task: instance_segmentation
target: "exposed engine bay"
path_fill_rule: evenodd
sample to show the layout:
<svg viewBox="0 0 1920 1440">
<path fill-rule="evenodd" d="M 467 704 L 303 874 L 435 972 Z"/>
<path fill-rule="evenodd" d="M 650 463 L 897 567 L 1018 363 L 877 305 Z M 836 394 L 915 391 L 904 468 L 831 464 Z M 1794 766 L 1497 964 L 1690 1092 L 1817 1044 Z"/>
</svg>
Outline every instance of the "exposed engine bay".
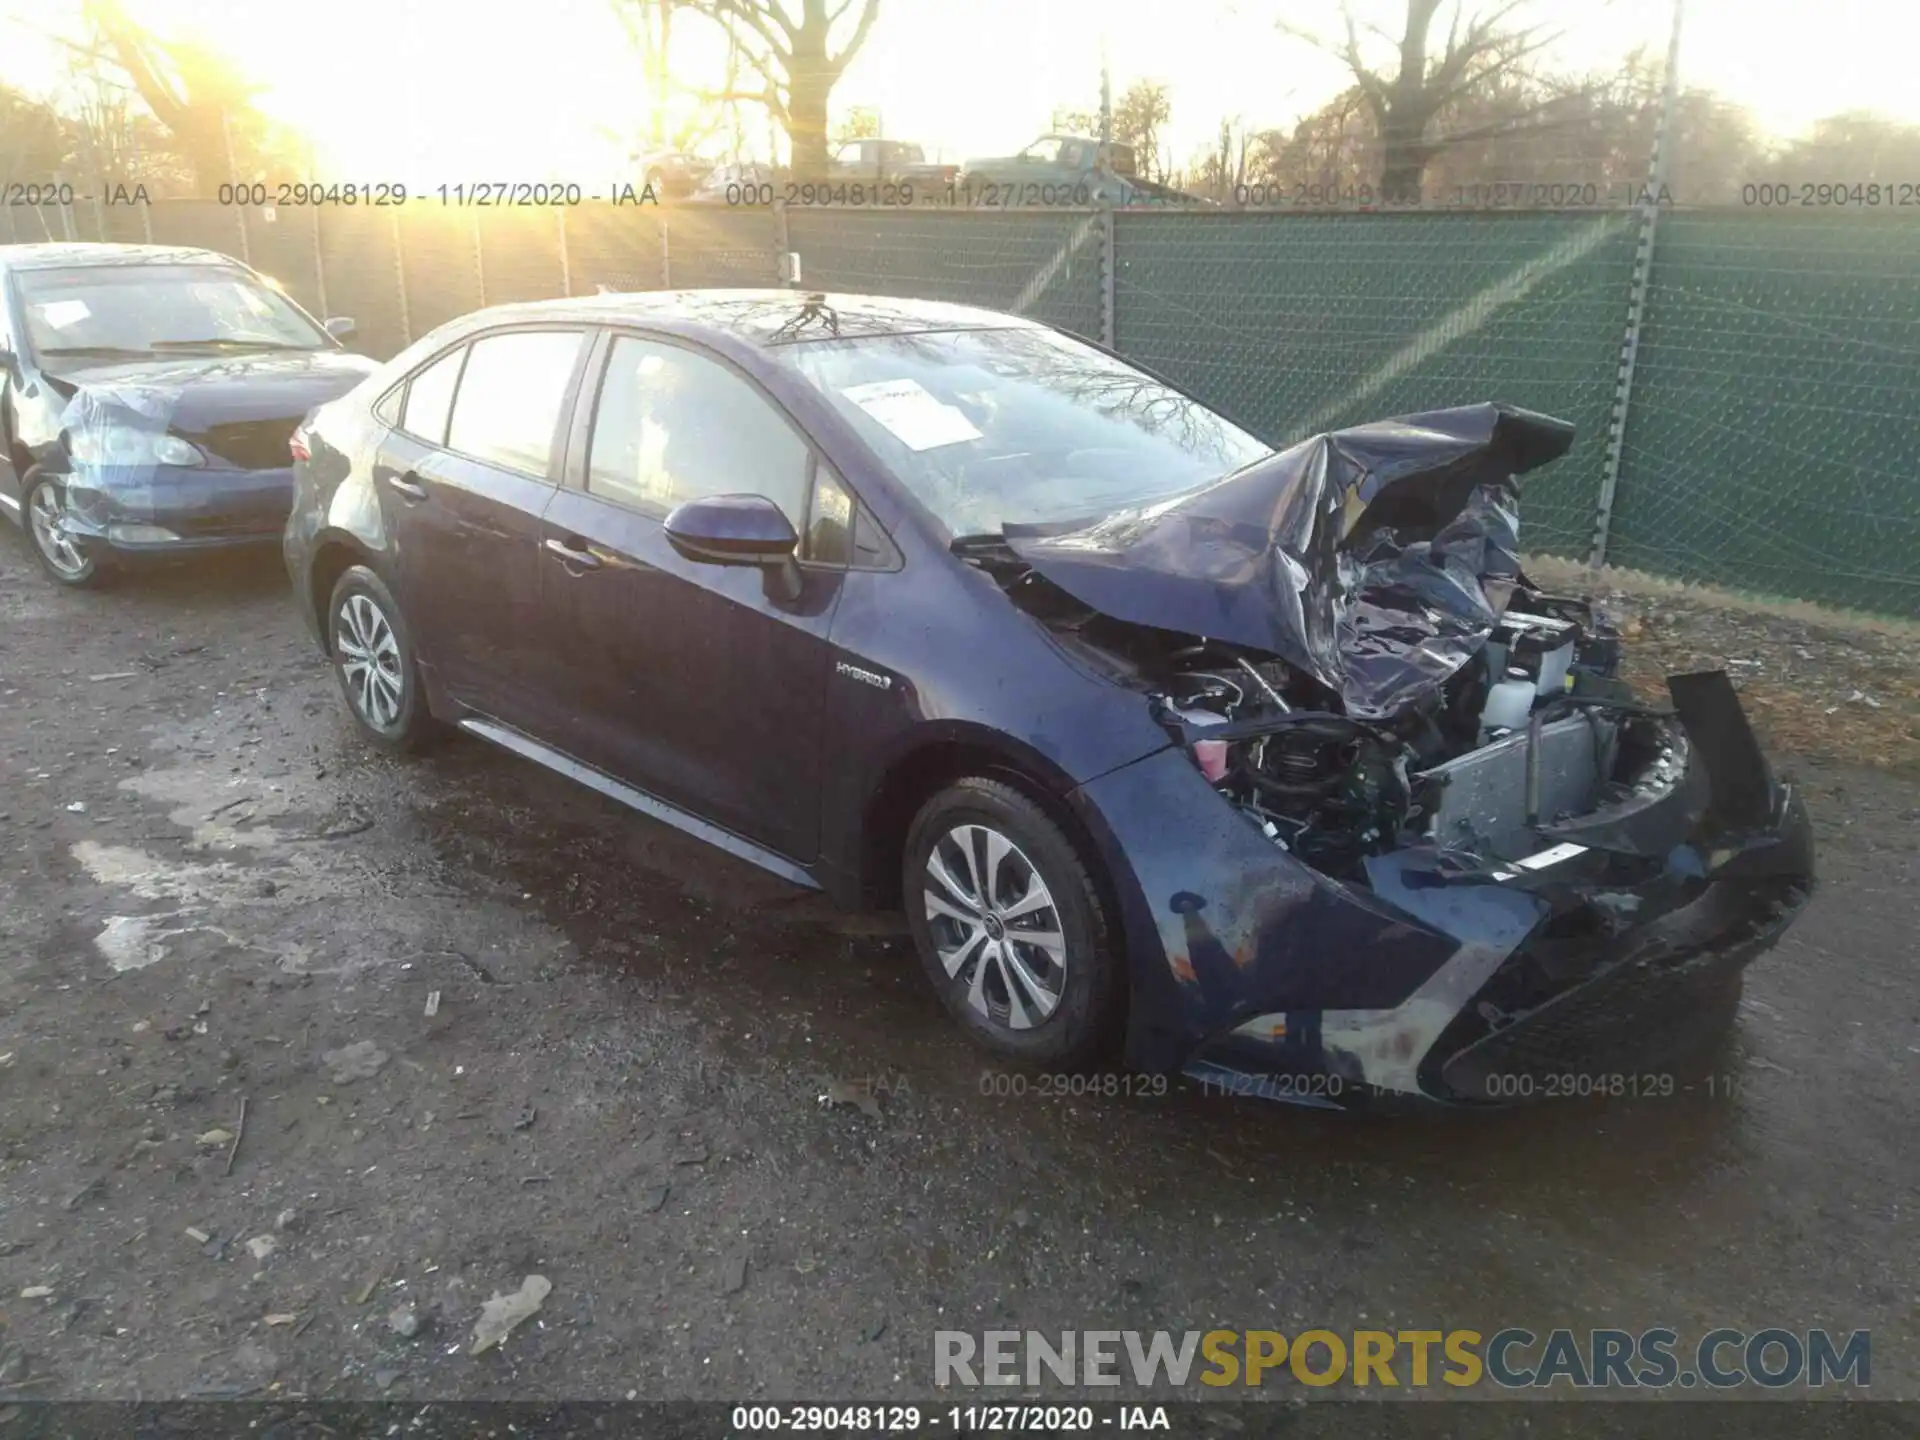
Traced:
<svg viewBox="0 0 1920 1440">
<path fill-rule="evenodd" d="M 1520 570 L 1518 539 L 1519 475 L 1565 454 L 1573 432 L 1564 422 L 1497 404 L 1392 419 L 1315 437 L 1179 498 L 1066 527 L 1006 525 L 1002 534 L 956 541 L 955 551 L 993 574 L 1014 600 L 1056 634 L 1142 692 L 1212 786 L 1275 843 L 1325 875 L 1363 884 L 1368 857 L 1422 844 L 1474 866 L 1521 863 L 1551 845 L 1550 827 L 1627 799 L 1660 794 L 1687 773 L 1685 731 L 1666 710 L 1641 704 L 1618 678 L 1619 634 L 1585 600 L 1542 593 Z"/>
<path fill-rule="evenodd" d="M 1618 638 L 1583 601 L 1525 592 L 1496 628 L 1483 650 L 1440 686 L 1389 718 L 1363 719 L 1337 713 L 1337 701 L 1285 665 L 1212 642 L 1177 649 L 1165 658 L 1171 672 L 1158 704 L 1208 781 L 1277 844 L 1329 876 L 1359 881 L 1365 858 L 1416 843 L 1437 844 L 1484 863 L 1521 858 L 1540 848 L 1537 827 L 1671 784 L 1683 765 L 1684 739 L 1667 718 L 1638 704 L 1617 677 Z"/>
</svg>

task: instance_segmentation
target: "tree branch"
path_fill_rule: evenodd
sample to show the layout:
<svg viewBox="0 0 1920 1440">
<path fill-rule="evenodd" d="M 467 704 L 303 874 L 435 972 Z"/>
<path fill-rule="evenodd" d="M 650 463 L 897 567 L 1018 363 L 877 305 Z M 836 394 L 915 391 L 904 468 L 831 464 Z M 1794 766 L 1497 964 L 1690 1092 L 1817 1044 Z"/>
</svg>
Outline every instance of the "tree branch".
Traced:
<svg viewBox="0 0 1920 1440">
<path fill-rule="evenodd" d="M 865 42 L 877 16 L 880 0 L 864 0 L 864 5 L 854 31 L 838 56 L 828 60 L 828 71 L 836 81 Z M 841 7 L 842 13 L 854 0 L 847 0 Z"/>
<path fill-rule="evenodd" d="M 728 16 L 737 19 L 755 32 L 775 54 L 785 59 L 791 59 L 793 44 L 797 36 L 796 27 L 776 0 L 766 0 L 762 5 L 750 0 L 699 0 L 696 8 L 704 9 L 723 22 Z M 775 34 L 776 25 L 781 35 Z"/>
<path fill-rule="evenodd" d="M 1316 33 L 1283 19 L 1277 22 L 1277 27 L 1282 33 L 1302 41 L 1341 61 L 1353 75 L 1362 94 L 1378 120 L 1383 123 L 1388 103 L 1387 87 L 1383 77 L 1367 67 L 1361 57 L 1355 18 L 1349 5 L 1343 5 L 1342 10 L 1346 31 L 1344 44 L 1337 44 Z"/>
</svg>

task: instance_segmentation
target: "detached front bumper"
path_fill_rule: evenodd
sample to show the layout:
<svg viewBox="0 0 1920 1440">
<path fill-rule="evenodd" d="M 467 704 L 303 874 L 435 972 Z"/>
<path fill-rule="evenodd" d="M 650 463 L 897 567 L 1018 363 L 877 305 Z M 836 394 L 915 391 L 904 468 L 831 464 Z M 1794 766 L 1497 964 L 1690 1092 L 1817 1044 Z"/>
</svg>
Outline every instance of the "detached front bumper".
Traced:
<svg viewBox="0 0 1920 1440">
<path fill-rule="evenodd" d="M 1367 887 L 1329 881 L 1268 844 L 1209 792 L 1206 797 L 1247 839 L 1237 844 L 1216 823 L 1190 823 L 1186 756 L 1154 757 L 1083 787 L 1127 853 L 1142 892 L 1125 897 L 1136 995 L 1128 1058 L 1141 1068 L 1183 1070 L 1215 1090 L 1342 1108 L 1362 1098 L 1389 1097 L 1462 1106 L 1509 1104 L 1559 1095 L 1647 1093 L 1672 1084 L 1673 1067 L 1727 1028 L 1741 970 L 1771 945 L 1805 906 L 1814 888 L 1812 830 L 1800 796 L 1773 781 L 1724 675 L 1677 677 L 1671 682 L 1690 750 L 1685 776 L 1665 793 L 1541 830 L 1541 851 L 1525 863 L 1464 873 L 1439 846 L 1402 848 L 1369 862 Z M 1158 805 L 1139 783 L 1151 772 Z"/>
<path fill-rule="evenodd" d="M 260 470 L 145 466 L 120 469 L 103 467 L 77 469 L 67 477 L 65 519 L 69 535 L 87 551 L 125 557 L 156 556 L 269 544 L 279 539 L 292 506 L 294 491 L 291 467 Z"/>
</svg>

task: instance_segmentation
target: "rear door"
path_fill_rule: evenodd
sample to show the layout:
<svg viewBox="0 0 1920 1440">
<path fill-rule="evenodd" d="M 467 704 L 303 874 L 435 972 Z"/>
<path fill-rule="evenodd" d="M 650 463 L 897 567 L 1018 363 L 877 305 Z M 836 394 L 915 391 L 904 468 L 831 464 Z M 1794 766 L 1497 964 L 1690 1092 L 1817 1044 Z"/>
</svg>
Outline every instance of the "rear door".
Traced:
<svg viewBox="0 0 1920 1440">
<path fill-rule="evenodd" d="M 536 733 L 548 720 L 542 706 L 544 657 L 539 642 L 539 522 L 554 494 L 562 426 L 587 352 L 587 332 L 577 327 L 532 327 L 485 334 L 427 364 L 410 379 L 397 426 L 381 446 L 374 481 L 395 542 L 399 594 L 419 649 L 446 693 L 463 705 Z"/>
<path fill-rule="evenodd" d="M 759 386 L 714 354 L 664 338 L 625 333 L 609 337 L 592 393 L 583 397 L 568 485 L 556 496 L 543 521 L 542 606 L 553 635 L 554 702 L 564 708 L 565 745 L 578 759 L 803 864 L 817 854 L 823 704 L 830 665 L 827 633 L 846 565 L 809 527 L 810 493 L 817 475 L 832 483 L 802 432 Z M 702 495 L 760 493 L 779 503 L 803 537 L 800 594 L 790 601 L 758 568 L 707 565 L 680 557 L 665 537 L 662 521 L 673 506 Z"/>
</svg>

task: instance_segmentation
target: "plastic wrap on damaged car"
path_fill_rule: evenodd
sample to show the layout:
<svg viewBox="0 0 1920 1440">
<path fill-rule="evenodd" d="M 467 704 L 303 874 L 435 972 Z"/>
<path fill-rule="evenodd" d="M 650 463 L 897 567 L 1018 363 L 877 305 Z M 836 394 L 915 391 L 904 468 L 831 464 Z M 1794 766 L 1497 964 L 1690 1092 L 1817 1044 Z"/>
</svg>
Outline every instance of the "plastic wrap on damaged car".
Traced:
<svg viewBox="0 0 1920 1440">
<path fill-rule="evenodd" d="M 72 528 L 93 533 L 104 529 L 110 515 L 141 515 L 163 504 L 178 504 L 183 471 L 165 463 L 156 446 L 182 443 L 170 429 L 182 395 L 180 386 L 148 383 L 86 384 L 77 388 L 61 414 L 69 465 L 65 522 Z"/>
<path fill-rule="evenodd" d="M 1320 434 L 1181 497 L 1121 511 L 1079 528 L 1008 525 L 1005 538 L 1022 562 L 1081 602 L 1114 618 L 1272 652 L 1339 694 L 1349 715 L 1384 716 L 1451 675 L 1485 644 L 1518 577 L 1518 476 L 1564 455 L 1574 436 L 1569 423 L 1506 405 L 1489 403 L 1407 416 Z"/>
</svg>

